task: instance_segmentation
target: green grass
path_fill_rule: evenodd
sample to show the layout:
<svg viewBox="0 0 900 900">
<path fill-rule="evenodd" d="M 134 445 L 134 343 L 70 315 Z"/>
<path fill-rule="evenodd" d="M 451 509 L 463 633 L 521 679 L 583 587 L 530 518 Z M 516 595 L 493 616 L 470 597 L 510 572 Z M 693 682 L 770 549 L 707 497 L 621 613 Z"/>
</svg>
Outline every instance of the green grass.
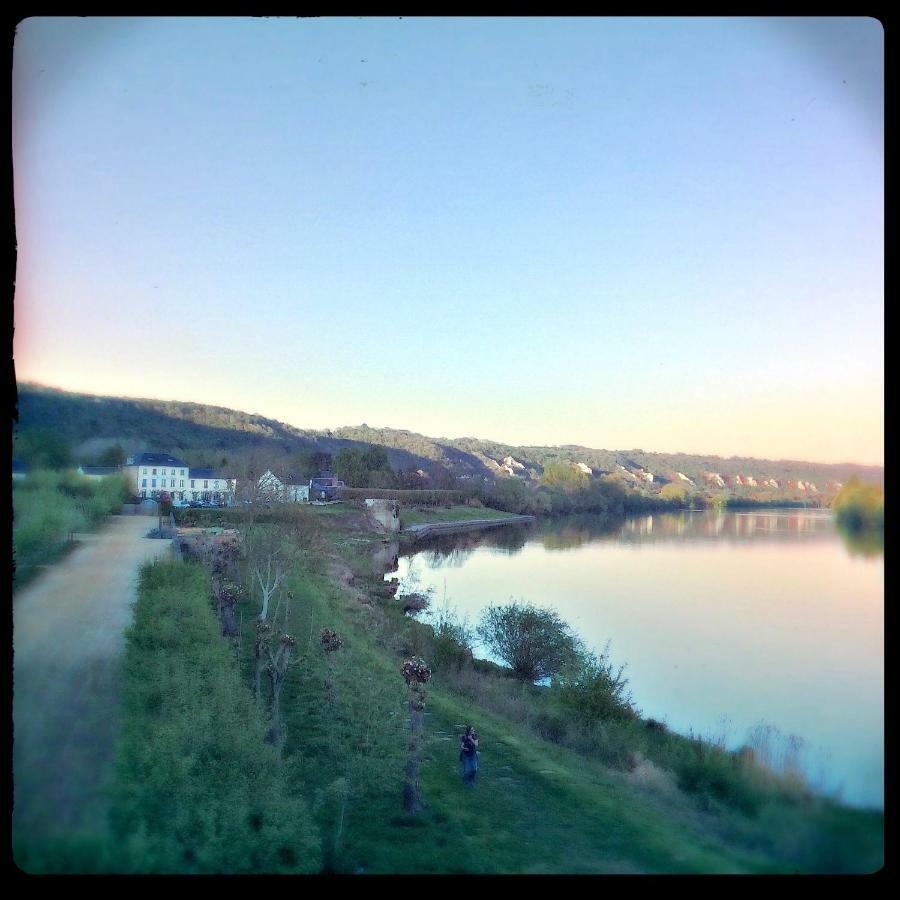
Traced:
<svg viewBox="0 0 900 900">
<path fill-rule="evenodd" d="M 403 528 L 412 525 L 451 522 L 462 522 L 482 519 L 487 520 L 509 518 L 511 514 L 487 507 L 455 506 L 448 508 L 444 507 L 414 508 L 401 507 L 401 521 Z"/>
</svg>

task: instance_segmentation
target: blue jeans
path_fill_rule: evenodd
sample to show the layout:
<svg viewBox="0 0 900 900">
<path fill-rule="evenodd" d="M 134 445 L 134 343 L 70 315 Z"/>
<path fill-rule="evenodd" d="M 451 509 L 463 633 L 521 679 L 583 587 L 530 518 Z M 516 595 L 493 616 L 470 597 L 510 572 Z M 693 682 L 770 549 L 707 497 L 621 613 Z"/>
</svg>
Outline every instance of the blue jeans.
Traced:
<svg viewBox="0 0 900 900">
<path fill-rule="evenodd" d="M 463 778 L 465 786 L 472 788 L 474 787 L 475 779 L 478 768 L 478 761 L 476 751 L 471 753 L 463 753 Z"/>
</svg>

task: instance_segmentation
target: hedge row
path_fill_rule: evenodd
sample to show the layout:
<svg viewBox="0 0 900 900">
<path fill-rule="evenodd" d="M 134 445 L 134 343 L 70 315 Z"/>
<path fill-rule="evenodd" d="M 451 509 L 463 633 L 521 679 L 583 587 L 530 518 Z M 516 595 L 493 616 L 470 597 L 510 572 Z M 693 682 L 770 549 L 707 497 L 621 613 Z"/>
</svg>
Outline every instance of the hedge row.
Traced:
<svg viewBox="0 0 900 900">
<path fill-rule="evenodd" d="M 174 562 L 157 562 L 143 567 L 133 627 L 129 630 L 124 669 L 123 723 L 112 812 L 113 832 L 121 836 L 122 870 L 157 873 L 287 873 L 319 871 L 321 859 L 319 835 L 304 801 L 289 792 L 274 750 L 264 743 L 264 726 L 248 688 L 242 683 L 228 642 L 223 637 L 211 604 L 208 576 L 199 566 Z"/>
</svg>

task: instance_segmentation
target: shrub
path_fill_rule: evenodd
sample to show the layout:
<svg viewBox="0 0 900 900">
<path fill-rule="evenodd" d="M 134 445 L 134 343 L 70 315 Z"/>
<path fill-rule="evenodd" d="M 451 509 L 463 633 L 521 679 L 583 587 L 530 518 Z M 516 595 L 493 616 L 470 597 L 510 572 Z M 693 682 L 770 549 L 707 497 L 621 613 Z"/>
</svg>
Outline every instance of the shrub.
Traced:
<svg viewBox="0 0 900 900">
<path fill-rule="evenodd" d="M 569 627 L 554 611 L 529 604 L 512 603 L 505 606 L 489 606 L 484 612 L 476 632 L 488 649 L 511 668 L 516 678 L 525 682 L 533 682 L 556 675 L 570 662 L 577 648 L 577 641 Z"/>
<path fill-rule="evenodd" d="M 628 680 L 624 675 L 625 665 L 615 667 L 609 659 L 609 644 L 600 655 L 585 651 L 579 653 L 571 666 L 567 667 L 553 682 L 552 688 L 561 706 L 568 710 L 570 717 L 581 724 L 591 726 L 598 722 L 610 719 L 628 720 L 635 717 L 636 713 L 628 687 Z"/>
</svg>

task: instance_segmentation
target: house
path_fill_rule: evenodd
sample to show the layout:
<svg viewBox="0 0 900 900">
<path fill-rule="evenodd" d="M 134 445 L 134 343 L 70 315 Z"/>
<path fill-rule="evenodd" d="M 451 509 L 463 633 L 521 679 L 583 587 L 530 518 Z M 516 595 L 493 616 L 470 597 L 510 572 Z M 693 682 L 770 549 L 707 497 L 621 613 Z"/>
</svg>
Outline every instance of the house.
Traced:
<svg viewBox="0 0 900 900">
<path fill-rule="evenodd" d="M 91 478 L 102 478 L 114 475 L 120 474 L 122 470 L 120 466 L 90 466 L 80 465 L 77 470 L 80 475 Z"/>
<path fill-rule="evenodd" d="M 236 488 L 236 480 L 232 477 L 221 474 L 210 468 L 190 468 L 185 461 L 165 453 L 146 452 L 128 458 L 122 470 L 134 495 L 144 498 L 152 498 L 166 492 L 176 501 L 232 502 Z"/>
<path fill-rule="evenodd" d="M 309 502 L 310 484 L 301 481 L 300 477 L 287 473 L 278 476 L 269 469 L 257 482 L 258 494 L 258 499 L 270 502 Z"/>
<path fill-rule="evenodd" d="M 184 490 L 187 486 L 188 474 L 188 464 L 182 460 L 165 453 L 145 452 L 127 458 L 122 470 L 126 476 L 129 487 L 134 495 L 142 498 L 151 498 L 162 492 L 167 492 L 175 499 L 189 499 L 184 497 Z"/>
<path fill-rule="evenodd" d="M 228 475 L 223 474 L 212 468 L 189 468 L 188 479 L 190 487 L 183 496 L 174 498 L 194 501 L 233 504 L 236 490 L 236 479 Z"/>
<path fill-rule="evenodd" d="M 340 495 L 340 489 L 344 487 L 344 482 L 333 477 L 328 473 L 323 473 L 319 476 L 311 479 L 309 483 L 309 497 L 314 500 L 332 500 L 337 499 Z"/>
</svg>

